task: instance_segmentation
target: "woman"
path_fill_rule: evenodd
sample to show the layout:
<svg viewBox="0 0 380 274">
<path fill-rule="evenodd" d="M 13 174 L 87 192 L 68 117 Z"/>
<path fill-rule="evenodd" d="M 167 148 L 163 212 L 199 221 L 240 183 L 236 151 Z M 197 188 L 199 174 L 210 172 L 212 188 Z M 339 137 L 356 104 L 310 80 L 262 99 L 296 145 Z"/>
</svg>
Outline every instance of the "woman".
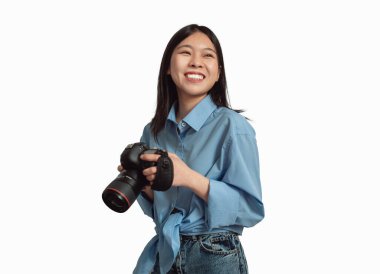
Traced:
<svg viewBox="0 0 380 274">
<path fill-rule="evenodd" d="M 248 273 L 245 256 L 239 239 L 244 227 L 250 227 L 263 220 L 264 212 L 261 195 L 258 154 L 254 130 L 244 117 L 230 108 L 227 98 L 227 86 L 222 51 L 218 40 L 214 33 L 206 27 L 192 24 L 180 29 L 170 40 L 163 55 L 158 82 L 157 106 L 154 118 L 144 129 L 141 141 L 152 147 L 157 147 L 168 151 L 174 166 L 174 178 L 172 187 L 165 192 L 153 191 L 148 185 L 137 200 L 145 213 L 155 221 L 157 235 L 148 243 L 140 257 L 133 273 L 230 273 Z M 155 166 L 142 171 L 148 180 L 153 183 L 157 170 Z M 144 161 L 157 161 L 159 156 L 154 154 L 142 155 Z"/>
</svg>

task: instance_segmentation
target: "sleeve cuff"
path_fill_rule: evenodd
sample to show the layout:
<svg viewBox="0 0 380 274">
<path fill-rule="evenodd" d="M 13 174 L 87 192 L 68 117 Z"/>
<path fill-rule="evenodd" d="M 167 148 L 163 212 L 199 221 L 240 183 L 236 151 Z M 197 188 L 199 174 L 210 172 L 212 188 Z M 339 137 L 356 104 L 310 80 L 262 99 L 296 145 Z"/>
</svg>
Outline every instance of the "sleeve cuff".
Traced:
<svg viewBox="0 0 380 274">
<path fill-rule="evenodd" d="M 236 220 L 238 215 L 240 195 L 238 190 L 230 186 L 223 182 L 210 179 L 210 187 L 207 206 L 206 207 L 206 222 L 210 228 L 214 228 L 228 226 L 236 224 Z"/>
</svg>

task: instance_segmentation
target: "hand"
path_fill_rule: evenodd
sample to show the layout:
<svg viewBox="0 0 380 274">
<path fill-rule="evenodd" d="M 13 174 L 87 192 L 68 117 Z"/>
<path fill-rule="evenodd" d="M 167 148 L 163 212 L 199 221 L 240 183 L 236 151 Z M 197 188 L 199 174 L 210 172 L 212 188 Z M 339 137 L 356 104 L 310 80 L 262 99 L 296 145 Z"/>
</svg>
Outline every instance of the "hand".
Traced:
<svg viewBox="0 0 380 274">
<path fill-rule="evenodd" d="M 201 198 L 206 202 L 208 201 L 208 195 L 210 188 L 210 183 L 209 179 L 201 174 L 190 168 L 176 155 L 172 153 L 168 153 L 169 156 L 173 163 L 174 169 L 174 177 L 172 186 L 181 186 L 186 187 L 192 190 L 197 196 Z M 153 182 L 156 177 L 157 167 L 153 166 L 143 170 L 143 173 L 146 177 L 148 181 Z M 155 154 L 144 154 L 140 156 L 141 160 L 157 162 L 157 160 L 162 156 Z"/>
<path fill-rule="evenodd" d="M 168 153 L 168 155 L 172 161 L 174 168 L 174 177 L 172 186 L 179 186 L 186 187 L 190 189 L 198 196 L 207 202 L 208 200 L 208 195 L 210 187 L 210 183 L 208 178 L 202 175 L 188 167 L 177 155 L 172 153 Z M 143 173 L 146 177 L 148 181 L 153 182 L 155 178 L 157 171 L 157 167 L 154 166 L 143 170 Z M 152 161 L 157 162 L 160 156 L 156 154 L 144 154 L 139 157 L 143 160 L 148 161 Z"/>
<path fill-rule="evenodd" d="M 173 164 L 174 171 L 174 176 L 172 186 L 188 186 L 186 178 L 191 178 L 192 174 L 194 171 L 187 166 L 177 155 L 172 153 L 168 153 L 169 158 L 172 160 Z M 157 172 L 157 167 L 155 166 L 143 170 L 143 175 L 145 175 L 147 180 L 151 182 L 153 182 L 155 179 Z M 155 154 L 142 154 L 140 158 L 145 161 L 148 161 L 157 162 L 161 155 Z"/>
<path fill-rule="evenodd" d="M 190 188 L 191 183 L 192 181 L 191 179 L 195 176 L 196 172 L 190 168 L 189 168 L 187 164 L 180 159 L 177 155 L 172 153 L 168 153 L 169 156 L 173 163 L 174 169 L 174 173 L 173 186 L 181 186 Z"/>
</svg>

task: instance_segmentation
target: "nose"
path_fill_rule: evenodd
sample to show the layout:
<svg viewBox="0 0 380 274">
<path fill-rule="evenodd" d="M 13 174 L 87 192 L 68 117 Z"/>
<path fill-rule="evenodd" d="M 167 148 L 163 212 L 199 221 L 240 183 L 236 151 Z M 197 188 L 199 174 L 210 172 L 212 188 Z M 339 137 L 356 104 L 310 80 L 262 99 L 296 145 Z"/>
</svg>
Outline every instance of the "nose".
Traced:
<svg viewBox="0 0 380 274">
<path fill-rule="evenodd" d="M 196 67 L 198 68 L 203 67 L 202 60 L 201 61 L 201 56 L 197 55 L 199 54 L 194 54 L 190 60 L 189 66 L 190 65 L 192 67 Z"/>
</svg>

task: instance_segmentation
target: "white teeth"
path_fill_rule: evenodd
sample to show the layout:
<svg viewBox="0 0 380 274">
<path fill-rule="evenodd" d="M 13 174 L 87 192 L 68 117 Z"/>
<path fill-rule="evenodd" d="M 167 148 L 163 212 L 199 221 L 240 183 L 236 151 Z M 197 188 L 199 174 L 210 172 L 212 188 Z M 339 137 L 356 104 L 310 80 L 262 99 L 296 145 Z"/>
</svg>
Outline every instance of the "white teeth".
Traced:
<svg viewBox="0 0 380 274">
<path fill-rule="evenodd" d="M 187 74 L 186 77 L 193 79 L 197 79 L 202 80 L 204 77 L 202 75 L 196 74 Z"/>
</svg>

